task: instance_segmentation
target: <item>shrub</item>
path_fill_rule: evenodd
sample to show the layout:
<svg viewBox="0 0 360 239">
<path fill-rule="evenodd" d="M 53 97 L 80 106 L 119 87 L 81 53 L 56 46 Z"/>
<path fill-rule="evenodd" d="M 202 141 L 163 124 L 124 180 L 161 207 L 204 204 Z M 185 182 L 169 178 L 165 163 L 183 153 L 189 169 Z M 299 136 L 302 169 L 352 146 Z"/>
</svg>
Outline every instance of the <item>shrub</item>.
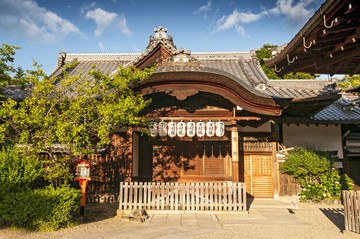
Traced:
<svg viewBox="0 0 360 239">
<path fill-rule="evenodd" d="M 36 157 L 20 152 L 15 148 L 10 147 L 0 151 L 0 201 L 2 193 L 14 192 L 25 189 L 29 189 L 31 182 L 32 182 L 43 175 L 43 171 L 42 163 L 38 161 Z"/>
<path fill-rule="evenodd" d="M 300 180 L 312 178 L 316 178 L 319 174 L 323 173 L 328 170 L 331 166 L 331 161 L 326 157 L 318 151 L 311 149 L 306 149 L 299 147 L 292 151 L 290 151 L 285 163 L 280 166 L 281 170 L 285 173 L 292 175 L 297 179 Z"/>
<path fill-rule="evenodd" d="M 0 214 L 2 218 L 11 222 L 14 227 L 35 230 L 44 230 L 48 231 L 52 230 L 56 230 L 70 226 L 74 222 L 71 216 L 71 212 L 77 210 L 81 202 L 81 194 L 80 190 L 74 189 L 68 186 L 63 186 L 56 189 L 51 185 L 43 189 L 27 190 L 19 192 L 12 192 L 5 195 L 3 201 L 0 205 Z"/>
<path fill-rule="evenodd" d="M 290 151 L 285 163 L 280 166 L 280 168 L 283 172 L 293 176 L 295 178 L 302 188 L 300 195 L 300 200 L 303 201 L 310 200 L 318 202 L 324 199 L 336 200 L 340 200 L 342 195 L 342 190 L 351 190 L 353 186 L 353 181 L 345 174 L 341 175 L 339 171 L 332 168 L 331 155 L 321 151 L 313 149 L 296 148 L 294 151 Z"/>
<path fill-rule="evenodd" d="M 15 148 L 8 148 L 0 151 L 0 218 L 11 222 L 14 227 L 30 229 L 31 230 L 56 230 L 70 226 L 73 222 L 71 216 L 71 212 L 75 211 L 80 205 L 82 196 L 80 191 L 65 185 L 68 174 L 61 176 L 69 171 L 63 170 L 57 170 L 55 175 L 54 171 L 46 175 L 42 162 L 34 155 L 29 155 L 24 152 L 20 152 Z M 31 187 L 32 182 L 44 176 L 48 179 L 55 179 L 63 184 L 62 186 L 58 183 L 56 188 L 52 185 L 42 188 L 33 190 Z M 62 163 L 60 169 L 64 168 Z"/>
<path fill-rule="evenodd" d="M 352 190 L 353 186 L 353 181 L 345 174 L 341 175 L 339 171 L 333 169 L 323 173 L 318 176 L 316 181 L 312 181 L 301 184 L 302 190 L 300 194 L 300 199 L 303 201 L 307 200 L 311 200 L 315 202 L 318 202 L 325 199 L 333 200 L 337 200 L 341 199 L 342 194 L 342 190 Z"/>
</svg>

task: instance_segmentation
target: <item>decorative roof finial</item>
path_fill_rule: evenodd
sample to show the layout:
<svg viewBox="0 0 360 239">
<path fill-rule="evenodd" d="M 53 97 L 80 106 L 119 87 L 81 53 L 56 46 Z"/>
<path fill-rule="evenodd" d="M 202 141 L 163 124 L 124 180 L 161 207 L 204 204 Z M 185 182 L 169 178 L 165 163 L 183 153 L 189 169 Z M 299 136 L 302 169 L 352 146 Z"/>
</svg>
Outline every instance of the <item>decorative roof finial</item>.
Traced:
<svg viewBox="0 0 360 239">
<path fill-rule="evenodd" d="M 167 39 L 167 30 L 166 28 L 162 28 L 162 26 L 159 26 L 159 28 L 154 28 L 155 34 L 155 39 L 165 39 L 163 38 Z"/>
</svg>

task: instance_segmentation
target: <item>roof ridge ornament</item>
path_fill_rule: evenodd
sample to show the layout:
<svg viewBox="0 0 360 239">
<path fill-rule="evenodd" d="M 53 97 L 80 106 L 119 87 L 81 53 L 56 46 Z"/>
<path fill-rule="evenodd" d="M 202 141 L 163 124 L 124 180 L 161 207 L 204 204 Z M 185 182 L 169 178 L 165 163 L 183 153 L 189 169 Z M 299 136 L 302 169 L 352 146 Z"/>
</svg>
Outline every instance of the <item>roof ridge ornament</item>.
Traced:
<svg viewBox="0 0 360 239">
<path fill-rule="evenodd" d="M 159 28 L 154 28 L 155 35 L 155 39 L 163 39 L 163 38 L 167 39 L 167 28 L 162 28 L 162 26 L 159 26 Z"/>
<path fill-rule="evenodd" d="M 168 65 L 174 65 L 178 64 L 185 65 L 183 64 L 190 65 L 200 65 L 200 62 L 195 58 L 191 56 L 191 51 L 189 50 L 185 51 L 182 47 L 180 49 L 175 51 L 172 57 L 167 58 L 161 65 L 165 66 Z"/>
<path fill-rule="evenodd" d="M 156 44 L 160 42 L 161 42 L 166 45 L 168 45 L 176 49 L 176 47 L 174 43 L 173 44 L 173 39 L 172 35 L 167 35 L 167 28 L 162 28 L 162 26 L 159 26 L 159 28 L 154 28 L 155 36 L 151 35 L 149 41 L 148 46 L 146 47 L 147 49 Z"/>
</svg>

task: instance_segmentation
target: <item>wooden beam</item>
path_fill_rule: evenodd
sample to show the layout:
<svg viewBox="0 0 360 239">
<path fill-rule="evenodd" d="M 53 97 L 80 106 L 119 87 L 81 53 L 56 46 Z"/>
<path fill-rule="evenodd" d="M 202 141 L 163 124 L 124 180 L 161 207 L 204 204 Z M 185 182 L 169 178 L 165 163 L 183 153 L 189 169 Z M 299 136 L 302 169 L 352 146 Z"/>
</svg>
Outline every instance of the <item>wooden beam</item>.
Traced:
<svg viewBox="0 0 360 239">
<path fill-rule="evenodd" d="M 207 117 L 195 116 L 190 116 L 188 117 L 154 117 L 151 119 L 166 120 L 215 120 L 213 121 L 218 120 L 229 121 L 233 120 L 240 121 L 258 121 L 262 119 L 259 117 L 249 117 L 243 116 L 245 117 Z"/>
<path fill-rule="evenodd" d="M 288 66 L 284 66 L 284 69 L 279 73 L 281 74 L 285 74 L 291 72 L 300 72 L 298 71 L 306 72 L 310 72 L 323 73 L 323 70 L 332 65 L 335 65 L 340 62 L 352 57 L 358 56 L 360 53 L 360 44 L 356 44 L 356 46 L 346 49 L 343 51 L 337 52 L 333 52 L 332 54 L 333 58 L 329 57 L 324 57 L 324 55 L 319 54 L 319 56 L 300 61 L 300 60 L 296 61 L 295 63 Z M 328 54 L 324 52 L 323 52 L 322 54 Z"/>
</svg>

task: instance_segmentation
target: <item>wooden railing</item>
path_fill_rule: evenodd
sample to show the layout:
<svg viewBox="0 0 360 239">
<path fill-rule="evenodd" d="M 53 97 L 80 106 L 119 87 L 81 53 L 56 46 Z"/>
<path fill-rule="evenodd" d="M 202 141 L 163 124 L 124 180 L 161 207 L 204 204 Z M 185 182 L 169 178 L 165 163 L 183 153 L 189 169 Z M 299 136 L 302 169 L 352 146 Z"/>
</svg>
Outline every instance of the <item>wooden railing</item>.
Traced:
<svg viewBox="0 0 360 239">
<path fill-rule="evenodd" d="M 360 234 L 360 191 L 343 191 L 343 200 L 344 208 L 345 226 L 345 230 L 354 232 Z"/>
<path fill-rule="evenodd" d="M 245 151 L 270 151 L 270 153 L 273 149 L 273 144 L 272 142 L 262 141 L 249 141 L 245 142 L 242 142 L 242 150 Z"/>
<path fill-rule="evenodd" d="M 237 211 L 246 210 L 246 190 L 245 183 L 236 183 L 232 182 L 224 183 L 182 183 L 146 182 L 120 182 L 119 207 L 119 211 L 139 209 L 152 210 L 186 210 L 203 211 L 207 210 L 212 211 Z"/>
</svg>

